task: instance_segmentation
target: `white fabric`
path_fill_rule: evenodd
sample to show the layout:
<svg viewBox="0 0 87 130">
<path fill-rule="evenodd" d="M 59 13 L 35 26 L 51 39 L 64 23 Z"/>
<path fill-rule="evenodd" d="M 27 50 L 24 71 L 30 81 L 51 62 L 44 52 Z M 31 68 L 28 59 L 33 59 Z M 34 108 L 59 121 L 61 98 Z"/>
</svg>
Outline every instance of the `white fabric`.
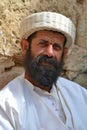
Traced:
<svg viewBox="0 0 87 130">
<path fill-rule="evenodd" d="M 20 30 L 21 38 L 27 39 L 31 34 L 37 31 L 42 30 L 50 30 L 60 32 L 66 36 L 67 42 L 66 40 L 66 45 L 68 48 L 73 44 L 74 44 L 76 32 L 76 30 L 75 26 L 70 19 L 63 15 L 55 12 L 46 12 L 42 11 L 44 12 L 33 13 L 35 14 L 30 15 L 24 19 L 23 20 L 20 25 Z"/>
<path fill-rule="evenodd" d="M 50 109 L 48 106 L 33 89 L 35 87 L 29 82 L 24 79 L 22 74 L 22 76 L 20 76 L 8 84 L 0 93 L 0 130 L 87 130 L 87 115 L 86 117 L 87 109 L 87 90 L 72 82 L 60 77 L 57 82 L 56 87 L 57 85 L 57 92 L 62 105 L 63 110 L 65 114 L 66 119 L 65 123 L 61 121 L 61 119 L 56 116 L 55 115 Z"/>
<path fill-rule="evenodd" d="M 50 93 L 46 91 L 44 91 L 41 89 L 35 86 L 34 89 L 34 91 L 41 97 L 39 98 L 43 98 L 41 99 L 47 104 L 45 105 L 49 105 L 48 106 L 54 114 L 58 117 L 64 122 L 65 122 L 65 116 L 63 111 L 62 110 L 61 104 L 59 99 L 57 93 L 55 85 L 54 84 L 50 92 Z"/>
</svg>

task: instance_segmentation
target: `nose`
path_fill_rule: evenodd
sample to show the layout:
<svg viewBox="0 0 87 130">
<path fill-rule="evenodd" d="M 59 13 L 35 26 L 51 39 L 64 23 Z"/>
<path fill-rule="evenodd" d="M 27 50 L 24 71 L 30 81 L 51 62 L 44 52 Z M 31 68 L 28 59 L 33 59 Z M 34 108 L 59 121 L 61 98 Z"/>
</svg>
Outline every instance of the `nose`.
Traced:
<svg viewBox="0 0 87 130">
<path fill-rule="evenodd" d="M 46 55 L 50 57 L 53 57 L 54 56 L 54 52 L 53 47 L 54 46 L 50 45 L 46 48 L 45 53 Z"/>
</svg>

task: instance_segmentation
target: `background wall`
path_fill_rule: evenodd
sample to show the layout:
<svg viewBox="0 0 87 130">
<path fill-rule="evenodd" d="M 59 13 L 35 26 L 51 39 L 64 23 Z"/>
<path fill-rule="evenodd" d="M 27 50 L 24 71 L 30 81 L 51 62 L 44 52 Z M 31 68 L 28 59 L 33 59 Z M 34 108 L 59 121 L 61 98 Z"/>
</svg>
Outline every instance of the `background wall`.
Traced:
<svg viewBox="0 0 87 130">
<path fill-rule="evenodd" d="M 87 20 L 87 0 L 41 0 L 4 0 L 0 0 L 0 88 L 4 87 L 8 82 L 18 75 L 24 72 L 24 70 L 22 66 L 22 59 L 23 59 L 21 50 L 20 45 L 20 34 L 19 27 L 21 19 L 30 14 L 34 12 L 43 11 L 53 11 L 61 13 L 65 15 L 71 19 L 77 28 L 77 32 L 75 44 L 73 48 L 71 49 L 71 53 L 69 54 L 65 60 L 65 64 L 64 69 L 63 76 L 80 84 L 84 87 L 87 87 L 87 81 L 86 83 L 87 77 L 87 24 L 86 26 Z"/>
</svg>

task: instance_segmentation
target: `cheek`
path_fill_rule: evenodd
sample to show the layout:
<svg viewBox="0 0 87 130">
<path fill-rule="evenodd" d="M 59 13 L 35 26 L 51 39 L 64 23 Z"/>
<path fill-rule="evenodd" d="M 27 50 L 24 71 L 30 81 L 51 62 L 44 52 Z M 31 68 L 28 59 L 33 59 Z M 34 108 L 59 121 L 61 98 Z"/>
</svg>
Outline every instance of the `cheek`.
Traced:
<svg viewBox="0 0 87 130">
<path fill-rule="evenodd" d="M 44 49 L 43 49 L 39 47 L 32 47 L 31 45 L 31 51 L 33 55 L 35 58 L 39 55 L 44 53 Z"/>
<path fill-rule="evenodd" d="M 41 53 L 41 49 L 40 51 L 38 48 L 32 48 L 31 46 L 31 52 L 35 59 L 38 55 L 42 54 Z"/>
<path fill-rule="evenodd" d="M 56 55 L 57 61 L 61 61 L 62 56 L 63 58 L 63 53 L 57 53 Z"/>
</svg>

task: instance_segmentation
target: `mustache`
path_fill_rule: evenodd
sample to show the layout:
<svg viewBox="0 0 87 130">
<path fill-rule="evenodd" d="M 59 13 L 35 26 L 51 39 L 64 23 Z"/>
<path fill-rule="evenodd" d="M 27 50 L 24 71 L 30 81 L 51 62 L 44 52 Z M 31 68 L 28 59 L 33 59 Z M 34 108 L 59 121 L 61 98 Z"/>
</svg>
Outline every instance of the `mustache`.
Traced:
<svg viewBox="0 0 87 130">
<path fill-rule="evenodd" d="M 38 65 L 43 62 L 51 65 L 55 67 L 56 69 L 58 67 L 58 63 L 57 59 L 53 57 L 49 57 L 46 55 L 40 55 L 36 58 L 36 62 Z"/>
</svg>

